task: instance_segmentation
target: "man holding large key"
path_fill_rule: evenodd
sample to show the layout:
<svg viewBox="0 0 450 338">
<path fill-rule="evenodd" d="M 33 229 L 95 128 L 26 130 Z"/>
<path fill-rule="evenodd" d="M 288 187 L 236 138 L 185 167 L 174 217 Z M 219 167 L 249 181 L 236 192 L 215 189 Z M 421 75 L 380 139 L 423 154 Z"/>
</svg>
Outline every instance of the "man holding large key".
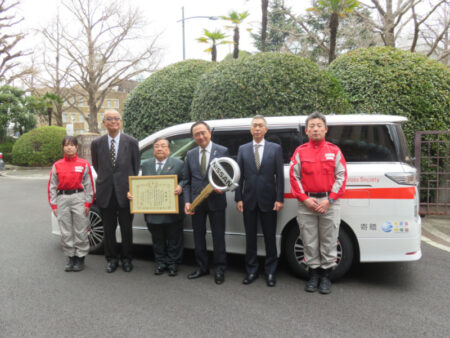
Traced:
<svg viewBox="0 0 450 338">
<path fill-rule="evenodd" d="M 222 191 L 215 189 L 200 205 L 196 207 L 195 212 L 190 211 L 192 201 L 196 198 L 209 183 L 208 178 L 209 163 L 215 158 L 224 157 L 228 157 L 229 153 L 227 148 L 211 142 L 211 131 L 209 126 L 206 122 L 198 121 L 191 126 L 191 134 L 195 142 L 198 146 L 188 152 L 185 159 L 184 176 L 184 185 L 185 213 L 192 216 L 192 225 L 194 234 L 195 254 L 197 263 L 200 267 L 195 271 L 188 275 L 188 279 L 195 279 L 203 276 L 209 274 L 208 257 L 205 238 L 206 234 L 206 217 L 209 217 L 212 235 L 214 251 L 215 283 L 222 284 L 225 278 L 224 275 L 226 267 L 225 228 L 225 211 L 227 204 L 225 195 Z"/>
</svg>

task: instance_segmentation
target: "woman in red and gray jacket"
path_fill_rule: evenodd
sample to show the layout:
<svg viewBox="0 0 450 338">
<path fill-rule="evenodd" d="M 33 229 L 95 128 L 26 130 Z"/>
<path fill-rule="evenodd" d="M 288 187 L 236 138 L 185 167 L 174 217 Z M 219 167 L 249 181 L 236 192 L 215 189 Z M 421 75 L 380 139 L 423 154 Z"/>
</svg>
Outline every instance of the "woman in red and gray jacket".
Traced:
<svg viewBox="0 0 450 338">
<path fill-rule="evenodd" d="M 88 217 L 90 207 L 94 201 L 93 178 L 91 168 L 88 162 L 77 155 L 78 145 L 77 137 L 67 136 L 62 140 L 62 146 L 64 153 L 64 158 L 55 162 L 53 165 L 48 186 L 48 196 L 49 202 L 54 214 L 57 218 L 61 233 L 61 244 L 64 254 L 68 257 L 68 261 L 65 267 L 65 271 L 81 271 L 84 267 L 84 257 L 89 253 L 88 229 L 89 221 Z"/>
</svg>

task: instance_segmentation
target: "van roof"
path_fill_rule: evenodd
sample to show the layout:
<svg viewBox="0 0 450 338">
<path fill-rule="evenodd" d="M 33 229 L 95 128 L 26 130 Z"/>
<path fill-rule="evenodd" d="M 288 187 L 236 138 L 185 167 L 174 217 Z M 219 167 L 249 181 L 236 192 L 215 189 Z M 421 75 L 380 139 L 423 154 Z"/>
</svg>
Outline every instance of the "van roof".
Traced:
<svg viewBox="0 0 450 338">
<path fill-rule="evenodd" d="M 407 122 L 408 118 L 401 116 L 374 114 L 357 114 L 333 115 L 326 115 L 327 125 L 337 125 L 384 124 L 394 124 Z M 252 118 L 238 118 L 211 120 L 206 121 L 211 128 L 211 129 L 230 130 L 242 129 L 249 128 Z M 305 124 L 307 115 L 297 115 L 295 116 L 285 116 L 265 117 L 269 128 L 287 128 Z M 189 122 L 187 123 L 175 125 L 161 130 L 145 138 L 140 141 L 140 146 L 146 145 L 153 140 L 159 137 L 168 137 L 186 133 L 186 131 L 190 132 L 190 127 L 195 122 Z"/>
</svg>

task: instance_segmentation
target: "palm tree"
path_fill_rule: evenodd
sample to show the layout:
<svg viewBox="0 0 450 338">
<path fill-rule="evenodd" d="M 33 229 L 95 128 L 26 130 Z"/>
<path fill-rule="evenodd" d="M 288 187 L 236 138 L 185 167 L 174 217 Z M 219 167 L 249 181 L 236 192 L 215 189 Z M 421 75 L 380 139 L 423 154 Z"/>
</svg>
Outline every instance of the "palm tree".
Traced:
<svg viewBox="0 0 450 338">
<path fill-rule="evenodd" d="M 339 25 L 339 17 L 343 18 L 354 11 L 357 8 L 361 6 L 359 1 L 355 0 L 318 0 L 314 3 L 314 7 L 308 9 L 308 11 L 314 11 L 330 15 L 329 23 L 328 23 L 330 31 L 329 62 L 330 64 L 336 57 L 335 53 L 336 47 L 337 33 Z"/>
<path fill-rule="evenodd" d="M 212 61 L 216 63 L 217 57 L 217 49 L 216 45 L 219 44 L 234 43 L 230 41 L 221 41 L 228 37 L 223 33 L 219 30 L 212 32 L 206 29 L 204 29 L 203 36 L 199 38 L 197 38 L 197 41 L 203 43 L 211 44 L 211 46 L 204 51 L 206 52 L 210 52 L 212 57 Z"/>
<path fill-rule="evenodd" d="M 234 33 L 233 39 L 234 43 L 233 58 L 237 59 L 239 55 L 239 43 L 240 37 L 239 30 L 239 26 L 243 21 L 243 20 L 249 16 L 249 12 L 248 11 L 242 12 L 244 13 L 239 13 L 235 11 L 233 11 L 228 14 L 228 17 L 224 16 L 220 17 L 224 20 L 230 21 L 235 25 L 231 26 L 227 26 L 226 28 L 231 29 L 235 32 Z M 252 29 L 248 29 L 249 31 Z"/>
</svg>

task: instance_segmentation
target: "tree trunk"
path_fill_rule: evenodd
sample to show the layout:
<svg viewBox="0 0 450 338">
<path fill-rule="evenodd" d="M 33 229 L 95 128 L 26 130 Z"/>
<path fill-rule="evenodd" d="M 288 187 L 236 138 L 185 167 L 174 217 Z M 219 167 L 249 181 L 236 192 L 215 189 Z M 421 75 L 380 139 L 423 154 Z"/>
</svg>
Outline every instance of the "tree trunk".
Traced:
<svg viewBox="0 0 450 338">
<path fill-rule="evenodd" d="M 237 25 L 234 29 L 234 43 L 233 58 L 236 59 L 239 57 L 239 28 Z"/>
<path fill-rule="evenodd" d="M 266 42 L 267 30 L 268 12 L 268 8 L 269 0 L 261 0 L 262 14 L 262 18 L 261 37 L 261 51 L 264 52 L 266 51 Z"/>
<path fill-rule="evenodd" d="M 330 33 L 330 38 L 329 55 L 329 59 L 328 63 L 330 64 L 336 57 L 335 53 L 336 49 L 337 29 L 338 31 L 339 22 L 339 18 L 337 13 L 336 12 L 332 12 L 329 23 Z"/>
<path fill-rule="evenodd" d="M 216 62 L 217 56 L 217 50 L 216 45 L 214 42 L 212 48 L 211 54 L 213 63 L 214 62 Z"/>
<path fill-rule="evenodd" d="M 95 93 L 93 92 L 94 93 L 89 93 L 88 101 L 89 109 L 89 113 L 90 115 L 88 121 L 89 128 L 89 132 L 98 133 L 99 133 L 97 117 L 98 109 L 95 103 Z"/>
</svg>

